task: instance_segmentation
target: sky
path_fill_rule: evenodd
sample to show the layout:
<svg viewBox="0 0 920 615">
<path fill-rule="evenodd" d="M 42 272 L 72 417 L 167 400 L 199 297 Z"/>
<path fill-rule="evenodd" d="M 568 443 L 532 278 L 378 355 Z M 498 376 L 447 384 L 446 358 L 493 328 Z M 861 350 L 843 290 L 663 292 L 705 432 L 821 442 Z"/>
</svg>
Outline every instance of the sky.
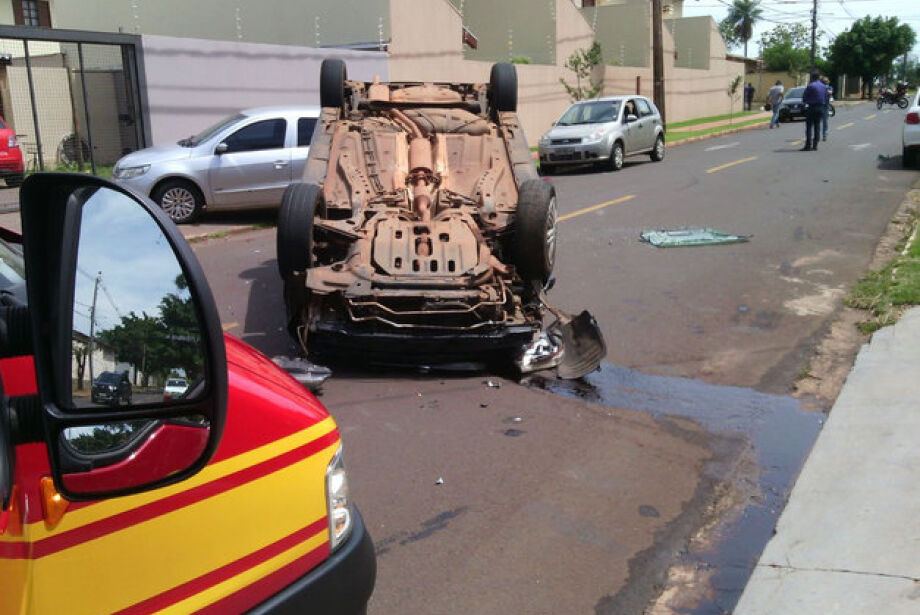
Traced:
<svg viewBox="0 0 920 615">
<path fill-rule="evenodd" d="M 819 42 L 819 46 L 827 46 L 834 37 L 850 27 L 854 21 L 867 15 L 888 17 L 895 16 L 903 23 L 910 25 L 918 35 L 918 42 L 913 49 L 912 56 L 920 55 L 920 0 L 818 0 L 818 31 L 824 33 Z M 753 57 L 758 55 L 760 35 L 770 30 L 778 23 L 802 23 L 810 28 L 813 0 L 762 0 L 763 20 L 755 26 L 754 35 L 748 45 L 748 55 Z M 685 0 L 683 11 L 685 17 L 710 15 L 719 23 L 726 15 L 732 0 Z M 732 50 L 740 52 L 742 47 Z"/>
</svg>

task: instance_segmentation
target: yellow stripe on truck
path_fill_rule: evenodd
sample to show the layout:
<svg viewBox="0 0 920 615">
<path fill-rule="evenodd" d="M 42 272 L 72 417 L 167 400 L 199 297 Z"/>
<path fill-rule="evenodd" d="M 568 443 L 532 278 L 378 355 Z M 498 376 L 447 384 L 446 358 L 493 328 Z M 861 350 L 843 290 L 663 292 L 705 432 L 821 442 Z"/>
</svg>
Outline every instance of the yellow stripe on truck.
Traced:
<svg viewBox="0 0 920 615">
<path fill-rule="evenodd" d="M 114 516 L 119 513 L 136 508 L 197 487 L 278 456 L 321 437 L 335 428 L 335 424 L 331 416 L 306 429 L 260 447 L 207 466 L 201 472 L 185 481 L 153 491 L 135 495 L 101 501 L 90 506 L 66 513 L 60 523 L 51 530 L 47 529 L 43 520 L 29 525 L 31 540 L 35 541 Z"/>
<path fill-rule="evenodd" d="M 43 588 L 42 594 L 30 596 L 30 610 L 35 613 L 66 613 L 70 615 L 91 615 L 123 609 L 215 570 L 281 539 L 326 516 L 324 475 L 326 468 L 338 446 L 336 442 L 307 458 L 260 478 L 190 505 L 46 556 L 34 561 L 34 584 Z M 316 429 L 311 437 L 288 439 L 240 456 L 219 465 L 220 476 L 291 449 L 296 442 L 310 441 L 323 430 Z M 200 607 L 239 589 L 265 573 L 251 570 L 223 582 L 196 598 Z M 256 567 L 267 570 L 283 565 L 284 557 L 278 556 Z M 324 532 L 308 543 L 320 545 L 329 539 Z"/>
</svg>

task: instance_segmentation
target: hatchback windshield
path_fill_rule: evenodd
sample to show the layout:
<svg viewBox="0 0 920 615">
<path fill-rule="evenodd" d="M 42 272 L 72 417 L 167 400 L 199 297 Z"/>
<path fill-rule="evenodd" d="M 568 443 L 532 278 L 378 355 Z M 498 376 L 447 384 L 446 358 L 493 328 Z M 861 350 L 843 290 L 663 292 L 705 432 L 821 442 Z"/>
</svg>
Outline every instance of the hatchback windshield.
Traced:
<svg viewBox="0 0 920 615">
<path fill-rule="evenodd" d="M 175 379 L 169 379 L 166 384 L 167 387 L 185 387 L 187 383 L 183 380 Z"/>
<path fill-rule="evenodd" d="M 576 104 L 572 106 L 565 112 L 556 124 L 562 126 L 581 124 L 615 121 L 619 114 L 620 100 L 614 101 L 600 101 Z"/>
<path fill-rule="evenodd" d="M 197 134 L 178 142 L 179 145 L 193 147 L 206 140 L 218 132 L 246 117 L 241 114 L 236 114 L 225 118 L 205 129 Z"/>
<path fill-rule="evenodd" d="M 96 380 L 97 384 L 118 384 L 120 379 L 119 375 L 114 372 L 104 372 L 98 376 Z"/>
<path fill-rule="evenodd" d="M 786 96 L 786 98 L 802 98 L 805 88 L 803 87 L 798 87 L 790 90 Z"/>
</svg>

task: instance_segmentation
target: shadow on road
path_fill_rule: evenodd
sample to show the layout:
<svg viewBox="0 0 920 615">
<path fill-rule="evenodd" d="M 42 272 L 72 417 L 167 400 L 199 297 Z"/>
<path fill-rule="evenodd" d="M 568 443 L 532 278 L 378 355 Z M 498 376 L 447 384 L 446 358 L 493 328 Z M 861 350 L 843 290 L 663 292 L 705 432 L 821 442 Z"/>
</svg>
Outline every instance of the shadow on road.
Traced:
<svg viewBox="0 0 920 615">
<path fill-rule="evenodd" d="M 243 323 L 241 339 L 270 357 L 281 354 L 292 356 L 299 356 L 299 349 L 285 330 L 285 311 L 282 295 L 282 284 L 275 259 L 262 261 L 259 266 L 242 271 L 238 276 L 249 285 L 249 292 L 245 323 Z"/>
</svg>

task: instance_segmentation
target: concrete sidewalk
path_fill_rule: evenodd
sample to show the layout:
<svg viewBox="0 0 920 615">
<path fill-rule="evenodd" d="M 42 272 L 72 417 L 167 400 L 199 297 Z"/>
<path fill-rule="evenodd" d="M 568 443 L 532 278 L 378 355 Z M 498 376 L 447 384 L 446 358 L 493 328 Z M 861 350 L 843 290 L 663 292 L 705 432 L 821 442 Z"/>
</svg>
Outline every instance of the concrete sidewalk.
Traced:
<svg viewBox="0 0 920 615">
<path fill-rule="evenodd" d="M 776 534 L 765 549 L 733 615 L 915 615 L 920 612 L 920 387 L 920 308 L 912 308 L 894 326 L 877 331 L 870 342 L 862 348 L 824 428 L 799 477 L 777 525 Z"/>
</svg>

